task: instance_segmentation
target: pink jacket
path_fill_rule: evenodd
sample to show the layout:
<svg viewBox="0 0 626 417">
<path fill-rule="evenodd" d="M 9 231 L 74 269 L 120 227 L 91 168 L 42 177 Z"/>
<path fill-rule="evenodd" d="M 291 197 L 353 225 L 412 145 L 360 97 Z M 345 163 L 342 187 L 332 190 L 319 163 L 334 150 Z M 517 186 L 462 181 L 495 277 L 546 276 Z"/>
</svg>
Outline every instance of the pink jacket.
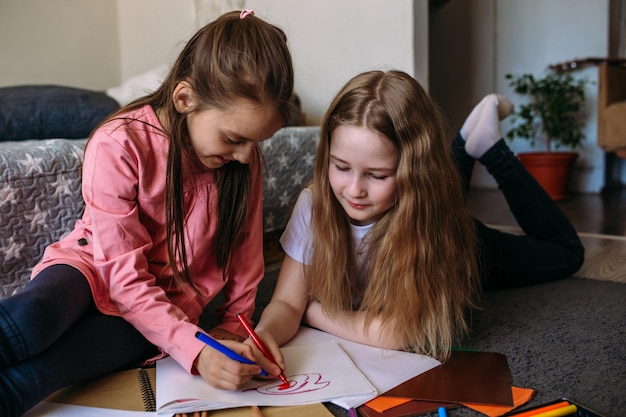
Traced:
<svg viewBox="0 0 626 417">
<path fill-rule="evenodd" d="M 82 190 L 86 208 L 83 216 L 69 235 L 48 247 L 41 262 L 33 269 L 32 277 L 50 265 L 62 263 L 70 265 L 81 271 L 88 279 L 97 308 L 104 314 L 121 316 L 132 324 L 165 354 L 169 354 L 187 370 L 192 373 L 193 362 L 205 345 L 194 337 L 199 317 L 206 305 L 222 290 L 226 301 L 218 311 L 221 323 L 219 327 L 231 332 L 245 335 L 236 318 L 238 311 L 250 318 L 253 312 L 257 287 L 264 274 L 262 243 L 262 186 L 260 161 L 254 160 L 251 165 L 253 184 L 244 236 L 233 262 L 233 272 L 226 281 L 216 266 L 214 253 L 217 212 L 217 193 L 214 170 L 206 168 L 197 161 L 184 161 L 184 190 L 185 206 L 188 210 L 186 224 L 187 253 L 190 271 L 201 295 L 188 288 L 181 290 L 174 284 L 168 265 L 165 224 L 165 180 L 169 139 L 153 126 L 160 127 L 159 119 L 149 105 L 126 114 L 127 120 L 114 120 L 99 128 L 86 147 L 82 183 Z"/>
</svg>

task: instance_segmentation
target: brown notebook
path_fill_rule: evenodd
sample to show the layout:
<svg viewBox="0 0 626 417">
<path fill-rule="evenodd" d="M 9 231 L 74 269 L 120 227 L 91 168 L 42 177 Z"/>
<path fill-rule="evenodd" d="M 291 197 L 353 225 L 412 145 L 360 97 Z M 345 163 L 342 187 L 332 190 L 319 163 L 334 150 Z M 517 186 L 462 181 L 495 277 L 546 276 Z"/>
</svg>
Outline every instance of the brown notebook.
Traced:
<svg viewBox="0 0 626 417">
<path fill-rule="evenodd" d="M 467 351 L 453 351 L 450 358 L 443 364 L 415 377 L 384 393 L 384 396 L 408 398 L 419 400 L 442 402 L 483 404 L 492 405 L 513 406 L 513 399 L 511 389 L 511 378 L 506 356 L 500 353 Z"/>
<path fill-rule="evenodd" d="M 381 395 L 389 397 L 409 398 L 413 400 L 381 412 L 375 410 L 365 405 L 360 407 L 359 412 L 368 417 L 401 417 L 436 411 L 439 406 L 450 407 L 456 407 L 460 403 L 467 403 L 508 406 L 513 406 L 513 401 L 510 372 L 505 355 L 491 352 L 453 351 L 449 360 L 438 366 L 405 382 Z"/>
<path fill-rule="evenodd" d="M 48 397 L 47 401 L 65 404 L 104 408 L 137 411 L 155 411 L 156 407 L 153 387 L 156 379 L 156 371 L 154 367 L 148 368 L 137 368 L 110 374 L 102 377 L 61 389 Z"/>
</svg>

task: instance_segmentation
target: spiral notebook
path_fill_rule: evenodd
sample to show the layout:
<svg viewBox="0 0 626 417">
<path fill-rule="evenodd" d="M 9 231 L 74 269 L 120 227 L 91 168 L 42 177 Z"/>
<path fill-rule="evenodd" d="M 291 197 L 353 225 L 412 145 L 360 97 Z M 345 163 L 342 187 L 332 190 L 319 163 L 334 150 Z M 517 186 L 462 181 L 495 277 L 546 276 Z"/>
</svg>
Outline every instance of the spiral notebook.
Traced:
<svg viewBox="0 0 626 417">
<path fill-rule="evenodd" d="M 156 371 L 154 367 L 146 367 L 144 368 L 136 368 L 111 374 L 89 381 L 64 388 L 51 395 L 46 401 L 57 403 L 92 407 L 136 411 L 156 411 L 156 403 L 154 389 L 154 382 L 156 378 Z"/>
<path fill-rule="evenodd" d="M 121 412 L 126 417 L 130 415 L 144 416 L 145 412 L 156 417 L 154 388 L 156 379 L 156 372 L 154 367 L 148 368 L 137 368 L 112 374 L 87 382 L 67 387 L 56 392 L 35 408 L 27 415 L 36 417 L 47 416 L 61 416 L 110 415 L 106 413 L 95 412 L 100 409 L 109 409 L 112 415 L 118 416 Z M 321 403 L 300 406 L 284 407 L 263 407 L 263 415 L 269 417 L 289 417 L 295 415 L 302 417 L 332 417 L 332 413 Z M 252 415 L 249 407 L 214 411 L 210 413 L 211 417 L 247 417 Z M 192 417 L 192 414 L 177 414 L 176 417 Z M 128 411 L 138 412 L 132 414 Z"/>
</svg>

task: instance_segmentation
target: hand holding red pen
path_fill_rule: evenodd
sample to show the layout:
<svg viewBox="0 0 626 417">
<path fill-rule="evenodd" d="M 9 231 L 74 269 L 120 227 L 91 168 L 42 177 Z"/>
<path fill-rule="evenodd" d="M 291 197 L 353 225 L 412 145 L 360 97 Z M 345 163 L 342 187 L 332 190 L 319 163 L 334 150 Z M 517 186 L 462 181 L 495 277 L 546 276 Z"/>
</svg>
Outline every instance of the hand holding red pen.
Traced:
<svg viewBox="0 0 626 417">
<path fill-rule="evenodd" d="M 269 360 L 278 365 L 273 355 L 258 336 L 250 324 L 244 316 L 238 312 L 237 317 L 241 324 L 244 328 L 252 340 L 255 344 Z M 283 371 L 279 375 L 279 377 L 283 383 L 278 389 L 284 389 L 288 388 L 290 384 L 285 375 Z"/>
<path fill-rule="evenodd" d="M 264 372 L 262 365 L 255 363 L 251 358 L 255 357 L 252 346 L 240 342 L 229 340 L 222 340 L 218 341 L 199 331 L 196 337 L 206 344 L 194 361 L 194 367 L 197 371 L 208 384 L 215 388 L 233 390 L 239 389 L 243 385 L 262 372 Z"/>
</svg>

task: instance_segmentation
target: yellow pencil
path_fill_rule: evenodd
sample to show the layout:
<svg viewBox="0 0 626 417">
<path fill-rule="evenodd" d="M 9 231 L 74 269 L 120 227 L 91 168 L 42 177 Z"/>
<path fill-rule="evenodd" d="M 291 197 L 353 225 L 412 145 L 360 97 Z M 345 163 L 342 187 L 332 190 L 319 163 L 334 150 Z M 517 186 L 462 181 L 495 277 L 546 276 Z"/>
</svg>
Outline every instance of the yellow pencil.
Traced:
<svg viewBox="0 0 626 417">
<path fill-rule="evenodd" d="M 533 415 L 532 417 L 562 417 L 572 415 L 576 413 L 577 409 L 576 405 L 571 405 L 565 406 L 560 408 Z"/>
</svg>

